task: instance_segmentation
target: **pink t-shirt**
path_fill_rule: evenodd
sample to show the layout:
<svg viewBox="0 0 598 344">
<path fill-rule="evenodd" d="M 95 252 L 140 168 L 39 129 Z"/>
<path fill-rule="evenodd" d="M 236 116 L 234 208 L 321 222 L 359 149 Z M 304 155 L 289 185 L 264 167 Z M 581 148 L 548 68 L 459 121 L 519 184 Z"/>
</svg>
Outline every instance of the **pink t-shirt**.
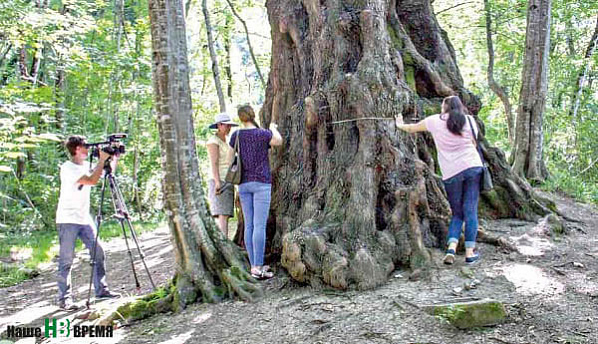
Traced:
<svg viewBox="0 0 598 344">
<path fill-rule="evenodd" d="M 424 119 L 424 123 L 428 131 L 432 134 L 438 154 L 438 160 L 443 180 L 446 180 L 471 167 L 479 167 L 483 166 L 478 152 L 474 143 L 478 130 L 475 120 L 470 116 L 465 117 L 470 119 L 475 132 L 473 135 L 467 119 L 463 128 L 462 135 L 456 135 L 450 132 L 447 127 L 448 114 L 436 114 L 428 117 Z"/>
</svg>

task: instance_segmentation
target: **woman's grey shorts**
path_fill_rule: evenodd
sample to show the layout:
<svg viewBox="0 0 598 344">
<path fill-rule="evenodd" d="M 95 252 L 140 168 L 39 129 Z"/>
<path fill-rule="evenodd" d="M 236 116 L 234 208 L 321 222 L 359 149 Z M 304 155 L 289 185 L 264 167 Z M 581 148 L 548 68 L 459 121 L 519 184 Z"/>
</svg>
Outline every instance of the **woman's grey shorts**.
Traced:
<svg viewBox="0 0 598 344">
<path fill-rule="evenodd" d="M 210 205 L 210 212 L 212 216 L 225 215 L 233 217 L 234 213 L 234 185 L 231 184 L 224 190 L 218 195 L 215 194 L 215 181 L 211 178 L 208 182 L 208 197 Z M 221 180 L 221 186 L 225 184 L 225 182 Z"/>
</svg>

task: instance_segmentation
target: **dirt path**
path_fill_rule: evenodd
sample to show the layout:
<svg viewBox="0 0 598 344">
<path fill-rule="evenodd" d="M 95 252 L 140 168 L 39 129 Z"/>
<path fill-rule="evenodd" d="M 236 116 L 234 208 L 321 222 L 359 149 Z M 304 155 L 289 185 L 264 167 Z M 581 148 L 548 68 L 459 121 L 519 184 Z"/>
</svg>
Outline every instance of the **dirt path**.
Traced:
<svg viewBox="0 0 598 344">
<path fill-rule="evenodd" d="M 598 343 L 598 209 L 551 194 L 556 200 L 560 210 L 570 217 L 585 220 L 585 225 L 574 228 L 565 236 L 551 237 L 529 234 L 538 228 L 537 224 L 515 220 L 492 221 L 483 224 L 492 234 L 508 236 L 517 243 L 520 253 L 505 254 L 497 247 L 480 244 L 483 260 L 472 267 L 465 267 L 462 255 L 452 267 L 438 266 L 428 278 L 411 280 L 408 271 L 397 270 L 385 285 L 375 290 L 363 292 L 340 292 L 332 290 L 314 290 L 307 286 L 299 286 L 290 281 L 283 271 L 276 271 L 277 277 L 265 283 L 266 297 L 255 303 L 228 301 L 218 304 L 196 304 L 177 314 L 163 314 L 115 331 L 115 337 L 104 341 L 96 339 L 87 343 L 159 343 L 163 344 L 196 343 L 499 343 Z M 6 323 L 15 324 L 23 317 L 22 323 L 40 323 L 44 317 L 60 316 L 50 303 L 55 291 L 53 270 L 13 288 L 0 289 L 0 299 L 3 306 L 0 312 L 0 329 L 4 331 Z M 423 312 L 417 305 L 483 298 L 488 297 L 508 303 L 509 318 L 505 324 L 483 329 L 459 330 Z M 172 254 L 166 228 L 142 235 L 142 240 L 157 281 L 165 281 L 172 273 Z M 133 293 L 134 286 L 121 240 L 114 240 L 107 246 L 109 279 L 112 286 L 122 285 L 124 292 Z M 75 266 L 76 286 L 86 288 L 88 267 Z M 63 338 L 45 342 L 83 342 Z M 435 260 L 439 262 L 443 253 L 434 249 Z M 469 289 L 473 281 L 476 288 Z M 148 281 L 141 275 L 142 283 Z"/>
</svg>

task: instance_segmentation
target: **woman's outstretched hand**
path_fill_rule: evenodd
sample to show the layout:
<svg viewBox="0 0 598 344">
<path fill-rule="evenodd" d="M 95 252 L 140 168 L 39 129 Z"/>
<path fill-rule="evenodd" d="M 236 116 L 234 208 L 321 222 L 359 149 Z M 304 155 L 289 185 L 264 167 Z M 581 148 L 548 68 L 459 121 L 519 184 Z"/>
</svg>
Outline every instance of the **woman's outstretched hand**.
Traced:
<svg viewBox="0 0 598 344">
<path fill-rule="evenodd" d="M 395 116 L 395 125 L 400 128 L 404 123 L 402 114 L 399 114 Z"/>
</svg>

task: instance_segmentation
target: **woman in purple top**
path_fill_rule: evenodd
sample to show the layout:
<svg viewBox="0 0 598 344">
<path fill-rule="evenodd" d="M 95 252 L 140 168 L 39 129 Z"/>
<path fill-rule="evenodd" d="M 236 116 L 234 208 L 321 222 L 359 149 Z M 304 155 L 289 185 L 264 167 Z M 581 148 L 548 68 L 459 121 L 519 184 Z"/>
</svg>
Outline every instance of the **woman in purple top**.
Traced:
<svg viewBox="0 0 598 344">
<path fill-rule="evenodd" d="M 239 140 L 239 146 L 242 170 L 241 184 L 239 186 L 239 195 L 242 207 L 245 229 L 244 236 L 245 246 L 250 260 L 252 276 L 259 279 L 272 278 L 273 274 L 264 265 L 264 256 L 266 237 L 266 224 L 269 212 L 271 196 L 271 176 L 268 151 L 271 146 L 282 146 L 282 138 L 277 129 L 277 125 L 271 122 L 269 130 L 259 128 L 255 120 L 255 113 L 251 106 L 246 105 L 238 108 L 238 116 L 243 127 L 232 134 L 229 144 L 233 148 L 238 134 Z"/>
<path fill-rule="evenodd" d="M 479 260 L 479 254 L 474 251 L 478 228 L 478 218 L 477 213 L 482 167 L 482 163 L 476 148 L 475 136 L 477 135 L 477 128 L 475 122 L 470 116 L 466 116 L 466 109 L 457 96 L 450 96 L 443 100 L 441 114 L 430 116 L 415 124 L 404 124 L 401 116 L 397 116 L 396 123 L 397 128 L 409 132 L 430 131 L 437 149 L 439 165 L 442 173 L 443 181 L 452 212 L 452 216 L 448 232 L 448 247 L 443 262 L 447 264 L 453 264 L 455 257 L 455 252 L 463 224 L 465 222 L 465 231 L 466 263 L 470 264 Z"/>
</svg>

